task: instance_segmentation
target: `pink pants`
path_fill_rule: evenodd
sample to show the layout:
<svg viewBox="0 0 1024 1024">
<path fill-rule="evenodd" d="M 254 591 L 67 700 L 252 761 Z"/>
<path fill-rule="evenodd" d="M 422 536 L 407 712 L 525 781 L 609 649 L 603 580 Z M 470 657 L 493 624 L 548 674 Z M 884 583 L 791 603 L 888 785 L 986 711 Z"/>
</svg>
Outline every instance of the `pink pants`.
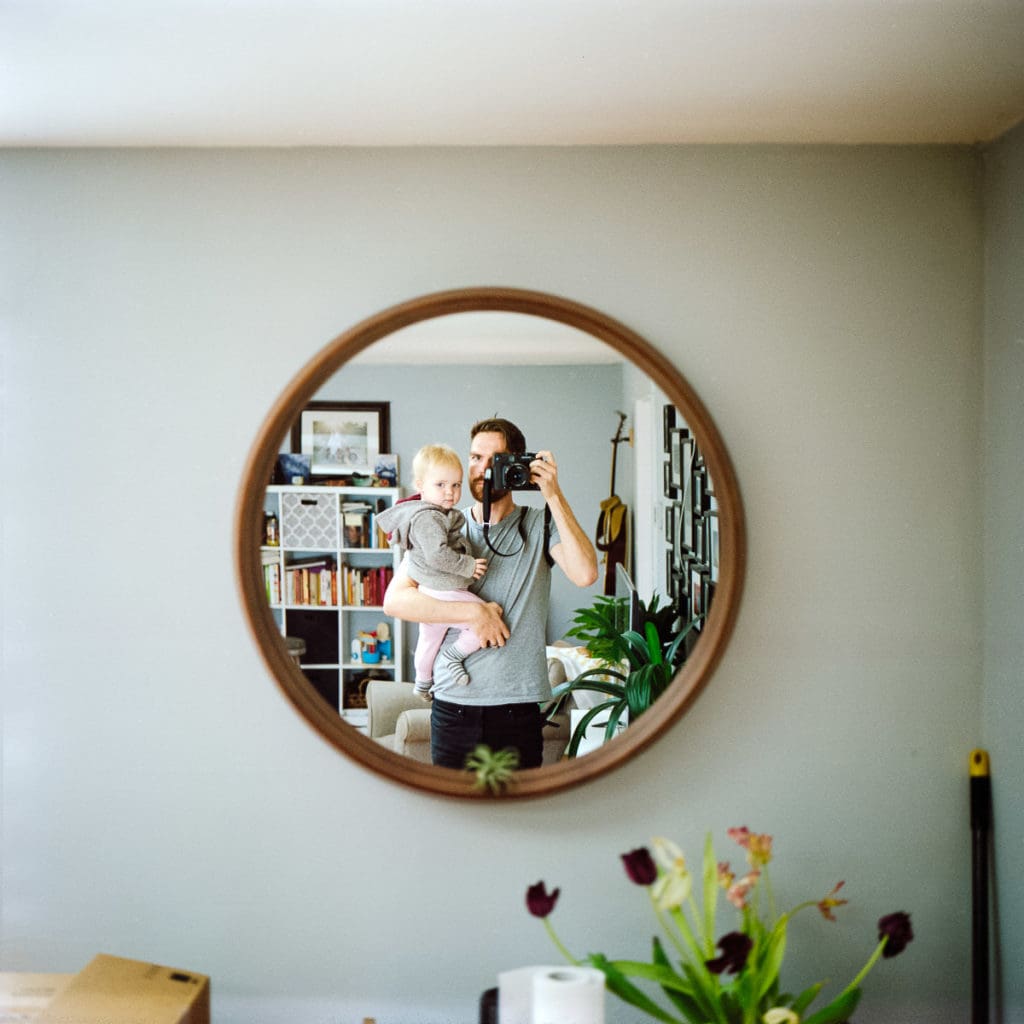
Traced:
<svg viewBox="0 0 1024 1024">
<path fill-rule="evenodd" d="M 454 644 L 461 654 L 468 655 L 480 649 L 482 645 L 478 636 L 470 629 L 461 625 L 452 623 L 420 623 L 416 648 L 414 654 L 415 679 L 422 682 L 432 681 L 434 662 L 449 629 L 458 629 L 461 633 Z M 420 586 L 420 592 L 443 601 L 468 601 L 476 603 L 486 603 L 478 595 L 466 590 L 441 590 Z"/>
</svg>

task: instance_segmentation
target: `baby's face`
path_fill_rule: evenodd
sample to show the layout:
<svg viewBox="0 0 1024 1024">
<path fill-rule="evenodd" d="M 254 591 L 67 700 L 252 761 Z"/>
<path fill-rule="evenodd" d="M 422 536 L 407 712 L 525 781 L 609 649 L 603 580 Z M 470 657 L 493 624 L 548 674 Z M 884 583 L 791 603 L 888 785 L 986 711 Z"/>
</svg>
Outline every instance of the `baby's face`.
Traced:
<svg viewBox="0 0 1024 1024">
<path fill-rule="evenodd" d="M 460 501 L 462 485 L 462 470 L 459 466 L 438 464 L 430 467 L 422 479 L 415 481 L 416 486 L 423 500 L 440 506 L 446 509 L 454 507 Z"/>
</svg>

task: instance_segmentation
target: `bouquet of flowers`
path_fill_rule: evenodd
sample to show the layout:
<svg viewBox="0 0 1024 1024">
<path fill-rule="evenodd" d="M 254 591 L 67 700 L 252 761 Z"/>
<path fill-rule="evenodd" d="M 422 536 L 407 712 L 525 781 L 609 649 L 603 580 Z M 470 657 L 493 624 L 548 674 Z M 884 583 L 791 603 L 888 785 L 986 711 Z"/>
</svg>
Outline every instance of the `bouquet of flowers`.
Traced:
<svg viewBox="0 0 1024 1024">
<path fill-rule="evenodd" d="M 665 838 L 653 839 L 653 853 L 644 846 L 621 855 L 628 879 L 646 889 L 666 941 L 655 935 L 651 961 L 611 960 L 599 953 L 577 960 L 562 943 L 549 920 L 559 897 L 559 888 L 549 892 L 542 881 L 528 888 L 525 901 L 531 914 L 541 918 L 558 951 L 573 964 L 588 963 L 604 972 L 608 990 L 664 1024 L 840 1024 L 847 1021 L 859 1001 L 861 983 L 879 959 L 899 955 L 913 938 L 909 914 L 899 911 L 878 920 L 878 943 L 863 968 L 834 999 L 821 1009 L 811 1010 L 823 987 L 821 981 L 793 994 L 781 990 L 780 977 L 789 924 L 799 912 L 815 906 L 827 921 L 836 921 L 835 909 L 849 902 L 838 895 L 845 883 L 839 882 L 823 899 L 805 901 L 780 914 L 776 912 L 768 868 L 772 855 L 772 836 L 740 828 L 728 829 L 728 836 L 746 851 L 747 871 L 738 879 L 727 862 L 717 862 L 710 834 L 706 837 L 701 877 L 696 883 L 678 846 Z M 719 893 L 723 893 L 739 919 L 736 927 L 719 936 L 716 926 Z M 667 1008 L 630 980 L 640 979 L 662 990 Z"/>
</svg>

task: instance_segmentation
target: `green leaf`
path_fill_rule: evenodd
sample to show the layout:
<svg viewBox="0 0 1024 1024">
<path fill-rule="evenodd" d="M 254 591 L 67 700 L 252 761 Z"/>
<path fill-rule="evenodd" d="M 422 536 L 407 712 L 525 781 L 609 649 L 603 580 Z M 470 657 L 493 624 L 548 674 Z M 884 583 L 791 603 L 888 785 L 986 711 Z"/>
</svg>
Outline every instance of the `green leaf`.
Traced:
<svg viewBox="0 0 1024 1024">
<path fill-rule="evenodd" d="M 812 985 L 803 991 L 791 1004 L 791 1009 L 800 1016 L 802 1017 L 805 1011 L 813 1002 L 817 997 L 822 987 L 822 983 L 819 982 Z"/>
<path fill-rule="evenodd" d="M 811 1016 L 803 1019 L 802 1024 L 845 1024 L 859 1002 L 861 994 L 859 987 L 843 993 L 831 1003 Z"/>
<path fill-rule="evenodd" d="M 610 740 L 616 736 L 621 718 L 627 709 L 627 705 L 623 703 L 618 703 L 611 709 L 605 731 L 605 741 Z"/>
<path fill-rule="evenodd" d="M 679 1020 L 661 1007 L 635 986 L 631 984 L 624 974 L 601 954 L 592 954 L 587 958 L 591 964 L 605 974 L 606 984 L 610 991 L 624 1001 L 640 1009 L 650 1016 L 667 1024 L 682 1024 Z"/>
<path fill-rule="evenodd" d="M 764 951 L 759 960 L 759 970 L 760 980 L 756 996 L 756 1001 L 760 1001 L 777 980 L 785 953 L 786 945 L 787 920 L 784 916 L 776 925 L 770 934 L 764 947 Z"/>
<path fill-rule="evenodd" d="M 615 708 L 622 702 L 618 701 L 607 701 L 587 710 L 585 714 L 581 717 L 571 739 L 566 752 L 569 757 L 575 757 L 588 728 L 595 717 L 606 710 Z"/>
<path fill-rule="evenodd" d="M 720 999 L 720 986 L 716 978 L 708 972 L 702 963 L 699 970 L 689 963 L 683 962 L 682 966 L 684 973 L 694 989 L 694 997 L 699 1004 L 705 1020 L 709 1022 L 723 1020 Z"/>
<path fill-rule="evenodd" d="M 712 836 L 709 831 L 706 835 L 703 857 L 703 938 L 709 958 L 714 955 L 714 945 L 716 933 L 715 925 L 718 893 L 718 873 Z"/>
<path fill-rule="evenodd" d="M 673 975 L 679 980 L 679 988 L 663 985 L 662 989 L 675 1006 L 690 1020 L 695 1022 L 704 1020 L 698 1004 L 692 994 L 692 987 L 673 971 Z M 653 939 L 653 960 L 656 965 L 671 970 L 671 965 L 659 938 L 656 935 Z"/>
<path fill-rule="evenodd" d="M 649 621 L 645 625 L 645 632 L 648 656 L 652 665 L 657 665 L 662 663 L 662 653 L 660 637 L 655 623 Z"/>
</svg>

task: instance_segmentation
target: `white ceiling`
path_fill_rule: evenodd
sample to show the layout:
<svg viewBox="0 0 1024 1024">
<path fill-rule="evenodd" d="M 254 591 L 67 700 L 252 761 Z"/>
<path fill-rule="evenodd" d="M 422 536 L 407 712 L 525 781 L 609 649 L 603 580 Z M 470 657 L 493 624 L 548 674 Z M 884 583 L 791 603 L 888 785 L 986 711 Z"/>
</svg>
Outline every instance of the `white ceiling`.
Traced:
<svg viewBox="0 0 1024 1024">
<path fill-rule="evenodd" d="M 620 353 L 588 333 L 552 320 L 526 314 L 481 311 L 453 314 L 422 321 L 396 331 L 365 349 L 347 364 L 514 365 L 620 364 L 624 361 Z"/>
<path fill-rule="evenodd" d="M 0 146 L 227 146 L 719 143 L 972 143 L 994 139 L 1024 117 L 1024 0 L 411 0 L 0 0 Z"/>
</svg>

